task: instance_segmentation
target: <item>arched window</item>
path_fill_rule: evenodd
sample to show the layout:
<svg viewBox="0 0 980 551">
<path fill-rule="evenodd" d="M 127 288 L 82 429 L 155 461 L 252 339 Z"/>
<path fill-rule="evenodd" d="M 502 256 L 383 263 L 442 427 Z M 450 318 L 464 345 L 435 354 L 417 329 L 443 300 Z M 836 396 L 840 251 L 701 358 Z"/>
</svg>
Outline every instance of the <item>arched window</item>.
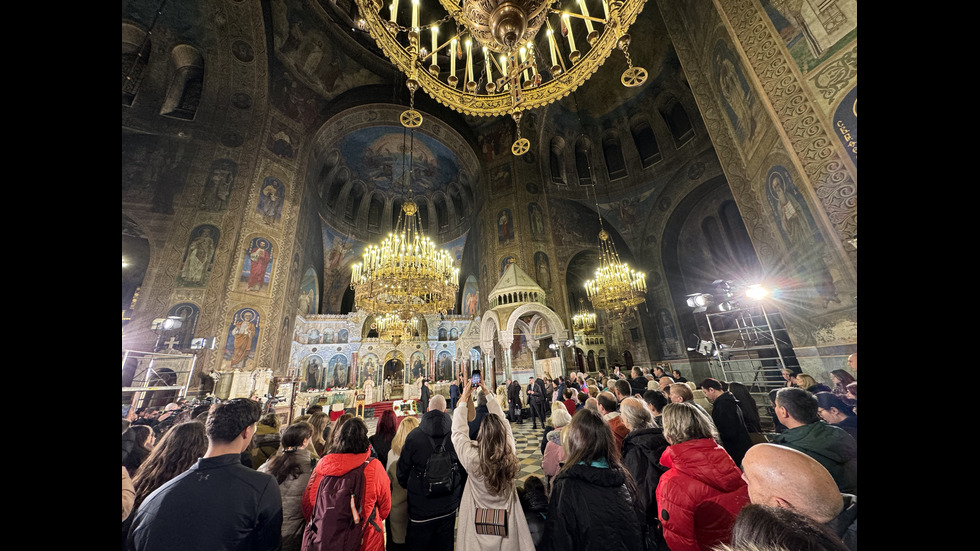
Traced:
<svg viewBox="0 0 980 551">
<path fill-rule="evenodd" d="M 564 140 L 559 137 L 552 138 L 549 156 L 551 178 L 552 182 L 561 185 L 566 185 L 564 161 Z"/>
<path fill-rule="evenodd" d="M 632 126 L 631 131 L 634 143 L 640 156 L 642 167 L 647 168 L 663 159 L 655 136 L 648 122 L 644 120 L 636 123 Z"/>
<path fill-rule="evenodd" d="M 452 202 L 455 213 L 457 224 L 463 222 L 464 212 L 464 205 L 460 194 L 458 188 L 453 188 L 450 192 L 450 199 Z"/>
<path fill-rule="evenodd" d="M 404 200 L 400 198 L 396 198 L 392 204 L 392 218 L 391 216 L 392 224 L 392 231 L 397 227 L 398 220 L 402 213 L 402 207 L 404 203 Z"/>
<path fill-rule="evenodd" d="M 359 208 L 365 192 L 363 185 L 358 184 L 352 188 L 348 195 L 345 212 L 345 216 L 348 221 L 352 221 L 356 219 Z"/>
<path fill-rule="evenodd" d="M 381 218 L 384 207 L 384 203 L 380 194 L 375 193 L 372 197 L 368 215 L 368 232 L 380 233 Z"/>
<path fill-rule="evenodd" d="M 341 192 L 349 177 L 349 171 L 345 168 L 335 174 L 330 184 L 326 199 L 326 203 L 332 210 L 335 209 Z"/>
<path fill-rule="evenodd" d="M 448 216 L 448 210 L 445 197 L 440 195 L 435 201 L 435 206 L 438 226 L 440 231 L 448 229 L 449 225 Z"/>
<path fill-rule="evenodd" d="M 690 119 L 682 105 L 677 101 L 674 102 L 660 112 L 671 132 L 675 141 L 675 145 L 679 147 L 693 138 L 694 132 Z"/>
<path fill-rule="evenodd" d="M 580 185 L 585 186 L 592 185 L 590 154 L 591 145 L 586 138 L 580 138 L 576 144 L 575 151 L 575 161 L 576 169 Z"/>
<path fill-rule="evenodd" d="M 604 138 L 602 143 L 604 158 L 606 164 L 608 176 L 610 180 L 615 180 L 627 176 L 627 171 L 620 141 L 618 137 L 613 135 L 609 135 Z"/>
<path fill-rule="evenodd" d="M 146 32 L 133 25 L 124 23 L 122 29 L 122 104 L 126 106 L 132 106 L 138 91 L 142 78 L 143 73 L 148 63 L 151 50 L 151 42 Z"/>
<path fill-rule="evenodd" d="M 171 59 L 174 69 L 160 114 L 166 116 L 187 120 L 193 120 L 200 103 L 204 81 L 204 60 L 197 48 L 183 44 L 175 47 L 171 53 Z"/>
</svg>

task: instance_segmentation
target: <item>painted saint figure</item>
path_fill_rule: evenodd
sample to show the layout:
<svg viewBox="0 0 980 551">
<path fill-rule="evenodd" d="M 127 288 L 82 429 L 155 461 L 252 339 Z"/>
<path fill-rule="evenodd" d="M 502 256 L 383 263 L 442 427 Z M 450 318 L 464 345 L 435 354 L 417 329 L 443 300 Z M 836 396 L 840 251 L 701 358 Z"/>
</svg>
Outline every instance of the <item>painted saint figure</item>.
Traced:
<svg viewBox="0 0 980 551">
<path fill-rule="evenodd" d="M 203 227 L 199 235 L 191 242 L 188 248 L 180 276 L 182 283 L 199 285 L 204 283 L 205 276 L 210 265 L 213 255 L 215 246 L 214 241 L 211 236 L 211 229 L 208 227 Z"/>
<path fill-rule="evenodd" d="M 250 264 L 248 280 L 248 291 L 254 291 L 260 290 L 263 284 L 267 268 L 271 260 L 270 246 L 267 240 L 262 239 L 258 239 L 253 242 L 254 244 L 248 252 L 249 256 Z"/>
<path fill-rule="evenodd" d="M 233 325 L 232 333 L 233 339 L 233 352 L 231 362 L 231 368 L 244 368 L 248 356 L 251 351 L 253 337 L 256 329 L 253 312 L 246 310 L 241 314 L 241 318 Z"/>
</svg>

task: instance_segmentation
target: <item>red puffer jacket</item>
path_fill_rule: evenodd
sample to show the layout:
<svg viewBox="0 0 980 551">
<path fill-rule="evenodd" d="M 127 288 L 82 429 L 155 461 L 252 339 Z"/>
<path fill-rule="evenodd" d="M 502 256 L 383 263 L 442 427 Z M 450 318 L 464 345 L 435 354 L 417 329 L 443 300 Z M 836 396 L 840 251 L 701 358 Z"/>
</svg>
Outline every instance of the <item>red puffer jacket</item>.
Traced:
<svg viewBox="0 0 980 551">
<path fill-rule="evenodd" d="M 731 539 L 731 529 L 737 514 L 743 506 L 749 503 L 747 486 L 741 477 L 742 473 L 725 450 L 711 438 L 693 440 L 667 447 L 659 462 L 669 470 L 661 476 L 656 492 L 657 505 L 666 541 L 671 551 L 705 551 L 720 543 L 729 543 Z"/>
</svg>

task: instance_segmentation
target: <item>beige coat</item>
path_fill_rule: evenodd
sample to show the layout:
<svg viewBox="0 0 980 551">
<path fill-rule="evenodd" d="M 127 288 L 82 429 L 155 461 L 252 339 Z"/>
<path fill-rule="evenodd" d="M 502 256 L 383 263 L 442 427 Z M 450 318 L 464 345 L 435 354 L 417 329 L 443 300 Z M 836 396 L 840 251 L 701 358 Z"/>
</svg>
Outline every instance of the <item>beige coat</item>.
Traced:
<svg viewBox="0 0 980 551">
<path fill-rule="evenodd" d="M 393 543 L 404 544 L 406 536 L 409 519 L 408 515 L 407 490 L 400 485 L 397 478 L 397 463 L 400 455 L 391 450 L 388 453 L 387 475 L 391 481 L 391 502 L 390 513 L 386 520 L 391 529 Z"/>
<path fill-rule="evenodd" d="M 525 551 L 534 549 L 534 544 L 516 490 L 516 479 L 514 489 L 505 496 L 494 496 L 487 491 L 484 478 L 479 469 L 479 454 L 477 441 L 469 439 L 469 429 L 465 408 L 457 408 L 453 413 L 452 442 L 460 461 L 468 476 L 461 500 L 457 518 L 456 551 L 489 550 Z M 476 533 L 475 516 L 477 507 L 509 510 L 508 519 L 508 536 L 480 535 Z M 487 405 L 490 413 L 504 419 L 503 412 L 495 396 L 487 396 Z M 509 424 L 505 419 L 504 424 L 507 428 L 508 438 L 511 448 L 516 450 L 516 444 Z"/>
</svg>

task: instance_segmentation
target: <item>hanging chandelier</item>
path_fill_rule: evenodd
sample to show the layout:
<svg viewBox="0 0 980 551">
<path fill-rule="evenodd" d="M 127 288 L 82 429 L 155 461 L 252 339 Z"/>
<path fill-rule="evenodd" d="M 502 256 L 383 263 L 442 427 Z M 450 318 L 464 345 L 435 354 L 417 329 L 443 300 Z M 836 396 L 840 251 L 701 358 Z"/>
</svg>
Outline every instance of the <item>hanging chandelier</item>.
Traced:
<svg viewBox="0 0 980 551">
<path fill-rule="evenodd" d="M 603 228 L 601 214 L 599 212 L 599 223 L 600 227 L 599 238 L 600 266 L 596 269 L 594 279 L 586 281 L 585 286 L 588 297 L 594 307 L 621 316 L 634 307 L 644 302 L 646 290 L 645 274 L 631 269 L 628 264 L 620 260 L 613 240 L 608 232 Z M 596 209 L 598 214 L 599 208 L 596 194 Z"/>
<path fill-rule="evenodd" d="M 570 94 L 592 76 L 616 47 L 623 52 L 628 66 L 619 79 L 624 86 L 633 87 L 643 84 L 648 76 L 646 69 L 633 66 L 628 50 L 631 38 L 627 32 L 647 0 L 437 0 L 427 0 L 424 12 L 420 0 L 392 0 L 388 6 L 380 0 L 356 0 L 360 15 L 358 25 L 372 36 L 382 51 L 406 77 L 411 99 L 410 109 L 402 113 L 401 122 L 407 128 L 421 125 L 422 115 L 414 109 L 414 93 L 420 87 L 437 101 L 466 115 L 485 116 L 511 115 L 517 125 L 517 138 L 511 149 L 516 156 L 526 153 L 530 146 L 528 139 L 519 137 L 521 112 L 547 105 Z"/>
<path fill-rule="evenodd" d="M 424 236 L 418 206 L 413 200 L 410 179 L 408 194 L 402 206 L 394 231 L 379 245 L 370 245 L 364 250 L 362 262 L 353 265 L 351 287 L 354 291 L 355 308 L 362 309 L 379 317 L 394 315 L 406 322 L 425 314 L 445 314 L 454 308 L 458 287 L 459 269 L 455 267 L 455 259 L 447 250 L 437 248 L 432 240 Z M 414 160 L 414 129 L 408 162 Z M 403 173 L 409 180 L 413 171 L 411 163 L 408 170 Z"/>
<path fill-rule="evenodd" d="M 380 339 L 392 341 L 396 345 L 405 339 L 410 338 L 414 335 L 418 327 L 418 322 L 417 318 L 412 318 L 408 321 L 402 320 L 398 314 L 387 314 L 376 320 L 379 336 Z"/>
<path fill-rule="evenodd" d="M 584 304 L 584 299 L 579 298 L 579 310 L 573 317 L 573 328 L 578 331 L 588 334 L 595 330 L 597 325 L 596 314 L 588 309 Z"/>
</svg>

